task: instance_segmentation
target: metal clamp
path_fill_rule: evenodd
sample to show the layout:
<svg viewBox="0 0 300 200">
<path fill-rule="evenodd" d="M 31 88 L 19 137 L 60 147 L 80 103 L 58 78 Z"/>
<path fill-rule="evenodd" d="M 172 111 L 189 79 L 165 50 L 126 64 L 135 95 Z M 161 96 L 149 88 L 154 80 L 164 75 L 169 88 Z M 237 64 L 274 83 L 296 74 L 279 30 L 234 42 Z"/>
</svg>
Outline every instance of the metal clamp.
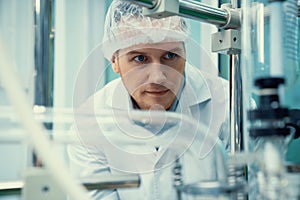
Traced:
<svg viewBox="0 0 300 200">
<path fill-rule="evenodd" d="M 179 1 L 177 0 L 168 0 L 168 2 L 166 1 L 159 0 L 153 8 L 149 9 L 143 7 L 143 13 L 146 17 L 147 16 L 155 18 L 162 18 L 171 16 L 175 15 L 179 13 Z"/>
<path fill-rule="evenodd" d="M 223 4 L 222 3 L 221 8 L 227 12 L 227 21 L 225 25 L 218 27 L 221 29 L 233 29 L 240 28 L 241 26 L 241 10 L 236 8 L 234 9 L 233 10 L 231 4 Z"/>
<path fill-rule="evenodd" d="M 229 30 L 225 30 L 212 34 L 211 43 L 212 52 L 214 52 L 226 54 L 236 54 L 241 52 L 241 33 L 239 30 L 231 29 L 227 29 Z"/>
</svg>

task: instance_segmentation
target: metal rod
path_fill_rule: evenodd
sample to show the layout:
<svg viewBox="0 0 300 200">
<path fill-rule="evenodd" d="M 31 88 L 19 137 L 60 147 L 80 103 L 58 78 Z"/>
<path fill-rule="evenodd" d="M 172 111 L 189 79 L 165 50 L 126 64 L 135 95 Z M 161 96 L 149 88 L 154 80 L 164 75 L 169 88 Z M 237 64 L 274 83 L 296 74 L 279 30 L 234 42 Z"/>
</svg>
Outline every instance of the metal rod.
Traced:
<svg viewBox="0 0 300 200">
<path fill-rule="evenodd" d="M 228 15 L 226 11 L 218 8 L 211 7 L 197 1 L 193 0 L 180 0 L 179 3 L 179 15 L 185 17 L 191 18 L 200 21 L 216 25 L 222 25 L 226 24 L 228 18 L 227 15 Z"/>
<path fill-rule="evenodd" d="M 193 0 L 179 0 L 179 11 L 178 15 L 185 17 L 194 19 L 200 21 L 216 25 L 225 25 L 228 19 L 228 15 L 226 11 L 222 9 L 211 7 L 197 1 Z M 158 4 L 159 0 L 127 0 L 129 1 L 134 4 L 135 4 L 151 9 L 155 7 Z"/>
<path fill-rule="evenodd" d="M 239 64 L 239 54 L 231 54 L 230 57 L 230 123 L 231 145 L 231 153 L 234 154 L 235 152 L 239 152 L 243 149 L 242 142 L 242 134 L 243 126 L 242 122 L 243 118 L 242 101 L 242 85 L 241 72 Z"/>
<path fill-rule="evenodd" d="M 34 105 L 41 105 L 49 107 L 53 107 L 53 97 L 54 75 L 54 67 L 53 63 L 54 47 L 54 39 L 52 29 L 52 8 L 53 2 L 50 0 L 35 0 L 34 9 L 35 35 L 34 54 L 35 66 L 35 70 L 34 101 Z M 41 164 L 39 159 L 34 152 L 33 155 L 33 166 L 40 166 Z M 52 129 L 52 123 L 44 123 L 45 129 Z"/>
<path fill-rule="evenodd" d="M 234 154 L 236 152 L 240 152 L 242 149 L 242 132 L 243 128 L 242 124 L 243 116 L 242 103 L 243 105 L 242 96 L 242 81 L 241 76 L 242 78 L 240 67 L 240 62 L 239 57 L 240 59 L 240 54 L 231 54 L 230 57 L 230 71 L 231 69 L 230 78 L 230 123 L 231 145 L 231 154 Z M 234 9 L 238 7 L 238 0 L 231 0 L 230 2 L 231 8 L 235 8 Z"/>
<path fill-rule="evenodd" d="M 35 0 L 35 10 L 34 14 L 35 18 L 35 49 L 34 51 L 36 75 L 35 80 L 35 99 L 34 104 L 37 105 L 52 106 L 53 104 L 53 60 L 52 55 L 53 57 L 53 38 L 50 37 L 52 32 L 51 25 L 52 12 L 52 8 L 51 1 L 47 0 Z"/>
<path fill-rule="evenodd" d="M 140 186 L 140 179 L 138 175 L 110 175 L 104 176 L 95 176 L 91 178 L 83 180 L 80 180 L 86 188 L 88 190 L 101 190 L 108 189 L 127 188 L 136 188 Z"/>
<path fill-rule="evenodd" d="M 234 155 L 239 152 L 240 152 L 244 149 L 243 144 L 243 98 L 242 81 L 242 77 L 239 58 L 240 58 L 240 54 L 229 54 L 230 62 L 230 95 L 229 93 L 230 101 L 230 117 L 229 121 L 230 125 L 230 136 L 231 140 L 230 144 L 230 155 Z M 245 167 L 228 166 L 229 174 L 228 179 L 229 185 L 234 185 L 242 183 L 245 179 L 246 174 L 245 173 Z M 237 200 L 242 200 L 247 199 L 244 192 L 236 192 L 232 197 Z"/>
<path fill-rule="evenodd" d="M 138 175 L 108 175 L 104 176 L 95 176 L 91 178 L 80 180 L 81 181 L 83 186 L 88 190 L 103 190 L 107 189 L 128 188 L 136 188 L 140 186 L 140 179 Z M 22 190 L 25 184 L 21 181 L 11 181 L 9 182 L 0 182 L 0 196 L 20 195 Z"/>
</svg>

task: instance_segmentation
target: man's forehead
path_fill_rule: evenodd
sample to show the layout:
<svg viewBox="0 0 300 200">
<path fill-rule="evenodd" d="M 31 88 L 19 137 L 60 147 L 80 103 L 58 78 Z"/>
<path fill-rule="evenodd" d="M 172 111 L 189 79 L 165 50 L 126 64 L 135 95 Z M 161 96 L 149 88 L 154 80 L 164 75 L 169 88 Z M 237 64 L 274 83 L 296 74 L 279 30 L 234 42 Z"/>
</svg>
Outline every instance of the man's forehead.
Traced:
<svg viewBox="0 0 300 200">
<path fill-rule="evenodd" d="M 145 49 L 154 49 L 166 51 L 175 51 L 182 52 L 182 54 L 185 50 L 183 42 L 166 42 L 162 43 L 154 43 L 140 44 L 136 45 L 120 50 L 123 53 L 121 54 L 126 54 L 133 51 L 137 51 Z"/>
</svg>

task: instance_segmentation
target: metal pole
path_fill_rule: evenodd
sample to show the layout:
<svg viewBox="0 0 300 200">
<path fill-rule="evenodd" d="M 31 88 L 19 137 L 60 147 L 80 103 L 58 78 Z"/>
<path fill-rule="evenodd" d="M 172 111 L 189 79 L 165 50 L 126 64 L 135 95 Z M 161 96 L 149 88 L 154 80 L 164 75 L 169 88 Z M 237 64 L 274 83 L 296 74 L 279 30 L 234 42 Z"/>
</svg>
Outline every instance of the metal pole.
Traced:
<svg viewBox="0 0 300 200">
<path fill-rule="evenodd" d="M 236 152 L 240 152 L 242 149 L 242 134 L 243 128 L 242 124 L 243 116 L 243 103 L 242 99 L 243 95 L 242 88 L 242 76 L 240 68 L 240 54 L 231 54 L 230 57 L 230 123 L 231 145 L 231 153 L 233 154 Z M 238 7 L 238 0 L 231 0 L 231 6 L 233 9 Z"/>
<path fill-rule="evenodd" d="M 52 27 L 51 23 L 52 19 L 52 4 L 51 0 L 35 0 L 35 14 L 34 12 L 35 19 L 35 55 L 34 53 L 35 59 L 35 67 L 36 71 L 35 84 L 35 105 L 50 106 L 54 105 L 53 104 L 53 57 L 52 59 L 53 53 L 53 38 L 51 38 L 52 32 Z"/>
<path fill-rule="evenodd" d="M 243 111 L 242 102 L 243 104 L 242 96 L 243 98 L 242 91 L 242 79 L 239 61 L 240 54 L 229 54 L 230 64 L 230 89 L 229 93 L 230 103 L 229 107 L 230 111 L 230 117 L 229 121 L 230 125 L 230 154 L 233 155 L 243 150 L 243 121 Z M 228 181 L 229 185 L 236 185 L 244 182 L 245 178 L 245 166 L 237 167 L 233 165 L 228 165 Z M 242 200 L 247 199 L 244 192 L 238 192 L 232 194 L 232 198 L 238 200 Z"/>
<path fill-rule="evenodd" d="M 242 151 L 244 147 L 243 146 L 243 100 L 242 81 L 242 77 L 239 58 L 240 58 L 240 54 L 232 54 L 228 57 L 230 57 L 230 112 L 230 127 L 231 147 L 230 151 L 231 155 L 235 154 Z M 236 184 L 244 182 L 246 174 L 245 173 L 245 167 L 237 167 L 228 165 L 229 175 L 228 180 L 229 184 L 236 185 Z M 239 192 L 235 194 L 232 194 L 236 200 L 243 200 L 247 198 L 243 192 Z"/>
<path fill-rule="evenodd" d="M 54 46 L 54 35 L 52 31 L 52 0 L 35 0 L 34 11 L 35 33 L 34 57 L 35 63 L 35 76 L 34 101 L 34 105 L 38 105 L 42 106 L 51 107 L 53 106 L 53 90 L 54 68 L 53 64 Z M 40 160 L 39 160 L 34 153 L 33 158 L 33 166 L 41 166 Z M 45 128 L 52 129 L 52 123 L 44 123 Z"/>
<path fill-rule="evenodd" d="M 239 64 L 239 54 L 231 54 L 230 57 L 230 123 L 231 145 L 231 154 L 234 154 L 236 152 L 240 152 L 242 149 L 242 121 L 243 117 L 242 102 L 242 79 L 241 72 Z"/>
</svg>

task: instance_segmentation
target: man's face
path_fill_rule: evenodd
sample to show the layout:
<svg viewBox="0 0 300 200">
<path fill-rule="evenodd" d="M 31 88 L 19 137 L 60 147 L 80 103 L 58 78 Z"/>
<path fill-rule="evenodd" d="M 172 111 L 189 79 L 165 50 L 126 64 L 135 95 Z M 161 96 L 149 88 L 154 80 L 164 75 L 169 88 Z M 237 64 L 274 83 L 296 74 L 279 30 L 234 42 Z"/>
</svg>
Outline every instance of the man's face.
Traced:
<svg viewBox="0 0 300 200">
<path fill-rule="evenodd" d="M 112 65 L 115 72 L 119 73 L 127 90 L 141 109 L 169 109 L 174 101 L 179 90 L 181 82 L 183 77 L 185 65 L 185 50 L 183 42 L 170 42 L 168 43 L 144 44 L 138 45 L 124 49 L 118 51 L 112 61 Z"/>
</svg>

